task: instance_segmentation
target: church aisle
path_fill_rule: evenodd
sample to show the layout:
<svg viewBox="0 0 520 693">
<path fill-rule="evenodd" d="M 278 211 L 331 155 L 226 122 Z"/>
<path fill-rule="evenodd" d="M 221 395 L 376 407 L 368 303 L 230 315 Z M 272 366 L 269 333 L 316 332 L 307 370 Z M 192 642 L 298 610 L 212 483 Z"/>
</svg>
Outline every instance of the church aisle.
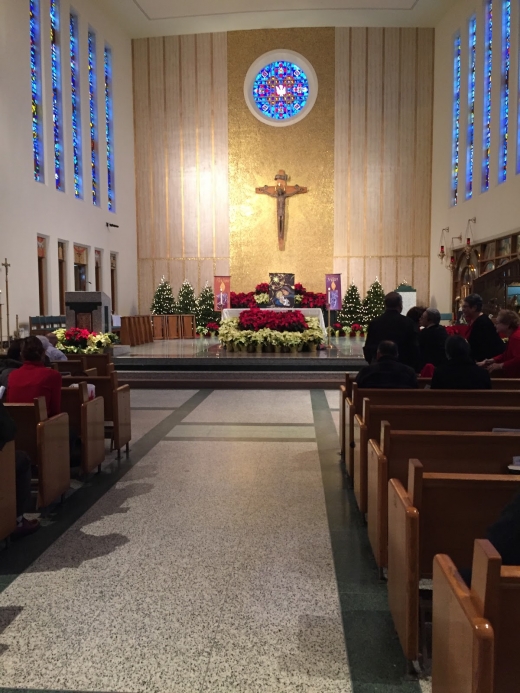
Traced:
<svg viewBox="0 0 520 693">
<path fill-rule="evenodd" d="M 234 391 L 133 391 L 132 398 L 134 429 L 133 455 L 143 457 L 72 526 L 0 594 L 0 691 L 80 691 L 116 693 L 245 691 L 325 693 L 418 693 L 421 689 L 417 682 L 401 683 L 404 664 L 393 635 L 384 586 L 379 583 L 368 553 L 365 530 L 342 489 L 337 457 L 337 433 L 332 419 L 338 406 L 336 393 L 319 391 Z"/>
</svg>

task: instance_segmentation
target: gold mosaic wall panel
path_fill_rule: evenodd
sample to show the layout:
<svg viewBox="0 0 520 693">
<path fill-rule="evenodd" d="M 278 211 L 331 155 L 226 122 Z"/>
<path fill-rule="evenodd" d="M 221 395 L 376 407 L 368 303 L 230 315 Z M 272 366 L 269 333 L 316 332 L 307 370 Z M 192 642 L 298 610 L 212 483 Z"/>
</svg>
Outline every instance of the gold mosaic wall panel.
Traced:
<svg viewBox="0 0 520 693">
<path fill-rule="evenodd" d="M 231 271 L 233 291 L 249 291 L 259 282 L 268 281 L 269 272 L 295 272 L 297 282 L 302 282 L 309 290 L 324 291 L 324 274 L 333 270 L 334 201 L 334 98 L 335 80 L 334 29 L 312 29 L 260 30 L 228 33 L 229 198 Z M 262 53 L 279 48 L 296 51 L 308 58 L 317 73 L 319 89 L 315 106 L 308 116 L 294 125 L 278 128 L 261 123 L 251 114 L 244 100 L 243 87 L 248 68 Z M 274 184 L 274 175 L 283 168 L 289 176 L 289 184 L 309 187 L 309 193 L 290 198 L 286 204 L 286 241 L 284 250 L 279 250 L 276 221 L 276 200 L 255 193 L 255 187 Z"/>
</svg>

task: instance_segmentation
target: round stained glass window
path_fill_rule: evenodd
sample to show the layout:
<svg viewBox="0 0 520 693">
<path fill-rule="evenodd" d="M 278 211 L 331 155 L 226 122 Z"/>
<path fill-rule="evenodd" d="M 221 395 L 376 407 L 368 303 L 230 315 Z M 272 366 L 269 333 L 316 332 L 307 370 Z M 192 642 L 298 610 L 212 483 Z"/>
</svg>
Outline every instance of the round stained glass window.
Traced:
<svg viewBox="0 0 520 693">
<path fill-rule="evenodd" d="M 305 108 L 309 95 L 309 83 L 305 72 L 297 64 L 286 61 L 277 61 L 265 66 L 257 75 L 253 87 L 253 97 L 257 106 L 261 112 L 271 118 L 278 120 L 289 119 L 298 114 Z"/>
<path fill-rule="evenodd" d="M 265 54 L 256 60 L 248 71 L 244 85 L 244 94 L 250 110 L 255 117 L 269 125 L 278 126 L 290 125 L 300 120 L 308 114 L 312 108 L 316 99 L 318 87 L 316 75 L 312 66 L 304 57 L 291 51 L 278 50 Z"/>
</svg>

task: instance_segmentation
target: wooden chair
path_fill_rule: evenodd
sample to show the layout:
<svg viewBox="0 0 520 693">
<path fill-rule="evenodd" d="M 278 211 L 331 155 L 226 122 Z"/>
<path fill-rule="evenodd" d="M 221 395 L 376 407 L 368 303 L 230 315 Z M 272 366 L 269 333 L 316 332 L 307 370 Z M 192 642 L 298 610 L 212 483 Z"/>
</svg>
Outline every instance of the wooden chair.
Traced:
<svg viewBox="0 0 520 693">
<path fill-rule="evenodd" d="M 454 431 L 491 431 L 495 428 L 520 428 L 520 398 L 517 407 L 511 407 L 443 406 L 419 406 L 373 405 L 369 398 L 363 398 L 363 414 L 354 416 L 354 438 L 355 446 L 353 452 L 354 490 L 359 509 L 363 513 L 367 513 L 368 503 L 368 440 L 379 438 L 382 422 L 387 421 L 393 430 Z"/>
<path fill-rule="evenodd" d="M 520 644 L 520 566 L 502 566 L 501 557 L 489 541 L 480 539 L 475 541 L 474 547 L 471 589 L 463 582 L 451 557 L 441 554 L 434 557 L 433 580 L 433 666 L 432 677 L 433 693 L 510 693 L 518 688 L 520 677 L 520 659 L 517 654 Z"/>
<path fill-rule="evenodd" d="M 377 565 L 381 569 L 387 565 L 388 517 L 388 501 L 387 488 L 389 479 L 397 479 L 403 484 L 407 484 L 409 460 L 419 456 L 426 472 L 489 474 L 508 474 L 507 468 L 520 448 L 520 433 L 507 433 L 443 431 L 394 431 L 386 421 L 382 424 L 381 446 L 374 440 L 369 440 L 368 467 L 368 507 L 367 518 L 369 538 Z"/>
<path fill-rule="evenodd" d="M 86 382 L 94 385 L 96 389 L 96 396 L 102 397 L 104 401 L 105 437 L 111 438 L 111 448 L 118 451 L 118 460 L 121 455 L 121 450 L 124 446 L 128 455 L 131 435 L 130 385 L 119 386 L 117 372 L 113 372 L 108 376 L 89 377 L 81 376 L 63 378 L 63 385 L 67 386 L 74 383 Z"/>
<path fill-rule="evenodd" d="M 487 528 L 497 520 L 502 510 L 520 490 L 520 478 L 510 475 L 425 473 L 422 465 L 417 459 L 409 462 L 408 490 L 398 479 L 391 479 L 388 485 L 388 594 L 390 611 L 406 658 L 410 663 L 419 656 L 419 579 L 432 577 L 434 555 L 440 553 L 447 553 L 460 568 L 471 566 L 474 539 L 485 535 Z"/>
<path fill-rule="evenodd" d="M 61 410 L 69 415 L 70 430 L 76 432 L 80 436 L 82 449 L 81 468 L 83 473 L 87 474 L 97 467 L 100 472 L 101 465 L 105 458 L 104 427 L 104 399 L 97 395 L 95 399 L 89 401 L 86 382 L 80 382 L 77 388 L 62 388 Z"/>
<path fill-rule="evenodd" d="M 5 404 L 11 417 L 15 420 L 17 431 L 15 441 L 15 448 L 28 454 L 37 471 L 38 479 L 38 490 L 37 507 L 45 508 L 64 495 L 70 486 L 69 420 L 68 416 L 65 412 L 48 419 L 45 400 L 42 396 L 34 400 L 34 404 Z"/>
<path fill-rule="evenodd" d="M 16 528 L 16 487 L 15 464 L 15 443 L 13 441 L 6 444 L 0 452 L 0 541 L 6 539 L 13 533 Z"/>
</svg>

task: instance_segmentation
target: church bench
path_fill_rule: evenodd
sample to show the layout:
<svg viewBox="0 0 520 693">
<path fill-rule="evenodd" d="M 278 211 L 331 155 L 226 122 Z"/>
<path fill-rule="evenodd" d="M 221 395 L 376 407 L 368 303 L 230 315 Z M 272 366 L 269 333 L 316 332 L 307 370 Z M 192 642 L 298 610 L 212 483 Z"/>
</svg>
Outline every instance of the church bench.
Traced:
<svg viewBox="0 0 520 693">
<path fill-rule="evenodd" d="M 520 477 L 495 474 L 426 473 L 418 460 L 410 460 L 407 489 L 398 479 L 391 479 L 388 485 L 388 514 L 389 530 L 388 553 L 388 595 L 390 612 L 406 659 L 410 662 L 419 658 L 419 579 L 432 577 L 434 556 L 439 553 L 448 554 L 460 569 L 471 566 L 474 540 L 485 535 L 488 527 L 498 519 L 503 509 L 520 490 Z"/>
<path fill-rule="evenodd" d="M 91 369 L 96 368 L 98 376 L 108 376 L 114 369 L 111 353 L 105 353 L 101 354 L 89 354 L 82 356 L 86 369 Z"/>
<path fill-rule="evenodd" d="M 349 447 L 347 455 L 347 469 L 352 481 L 354 476 L 354 458 L 353 454 L 354 444 L 354 416 L 362 414 L 363 399 L 368 396 L 373 404 L 406 405 L 456 406 L 460 405 L 483 406 L 518 406 L 520 400 L 519 395 L 515 390 L 442 390 L 420 389 L 361 389 L 353 382 L 352 389 L 352 400 L 346 399 L 345 406 L 345 445 Z"/>
<path fill-rule="evenodd" d="M 95 376 L 98 375 L 97 368 L 88 368 L 86 359 L 82 358 L 80 359 L 76 359 L 64 361 L 57 361 L 51 362 L 51 367 L 55 370 L 62 374 Z"/>
<path fill-rule="evenodd" d="M 0 541 L 4 540 L 12 534 L 16 528 L 16 487 L 15 464 L 15 445 L 13 440 L 4 446 L 0 453 Z"/>
<path fill-rule="evenodd" d="M 94 385 L 96 390 L 96 396 L 102 397 L 104 401 L 104 408 L 105 428 L 111 440 L 111 448 L 117 450 L 119 459 L 123 446 L 128 454 L 131 432 L 130 385 L 118 386 L 118 374 L 114 371 L 108 376 L 89 377 L 83 376 L 64 376 L 62 385 L 66 387 L 71 384 L 84 382 Z"/>
<path fill-rule="evenodd" d="M 61 403 L 61 410 L 69 416 L 69 429 L 81 437 L 81 468 L 83 473 L 87 474 L 97 467 L 100 469 L 105 457 L 104 428 L 104 399 L 97 395 L 93 400 L 89 400 L 86 382 L 80 382 L 77 388 L 62 388 Z"/>
<path fill-rule="evenodd" d="M 368 457 L 368 504 L 367 513 L 368 535 L 377 565 L 381 569 L 387 565 L 388 521 L 388 480 L 397 479 L 403 484 L 407 483 L 409 459 L 420 458 L 426 472 L 489 474 L 508 474 L 507 467 L 520 452 L 520 433 L 508 433 L 445 431 L 411 431 L 391 429 L 389 422 L 382 422 L 380 446 L 374 439 L 369 440 Z"/>
<path fill-rule="evenodd" d="M 65 494 L 70 485 L 69 423 L 69 419 L 67 413 L 62 413 L 47 419 L 47 411 L 44 397 L 35 398 L 34 404 L 5 404 L 9 414 L 14 420 L 16 424 L 15 448 L 28 454 L 37 473 L 38 487 L 37 507 L 45 508 Z"/>
<path fill-rule="evenodd" d="M 373 404 L 370 398 L 363 398 L 363 414 L 354 416 L 354 438 L 353 459 L 354 481 L 354 491 L 360 512 L 366 513 L 368 500 L 367 486 L 368 482 L 368 440 L 379 439 L 382 422 L 387 421 L 393 430 L 454 431 L 491 431 L 495 428 L 520 428 L 520 397 L 517 407 L 483 407 L 462 405 L 456 406 L 443 406 L 383 405 Z"/>
<path fill-rule="evenodd" d="M 473 559 L 471 589 L 467 587 L 460 576 L 454 563 L 448 555 L 440 554 L 434 557 L 433 580 L 433 693 L 508 693 L 517 689 L 520 678 L 520 659 L 518 655 L 520 644 L 520 566 L 502 566 L 501 557 L 489 541 L 480 539 L 475 541 Z"/>
</svg>

